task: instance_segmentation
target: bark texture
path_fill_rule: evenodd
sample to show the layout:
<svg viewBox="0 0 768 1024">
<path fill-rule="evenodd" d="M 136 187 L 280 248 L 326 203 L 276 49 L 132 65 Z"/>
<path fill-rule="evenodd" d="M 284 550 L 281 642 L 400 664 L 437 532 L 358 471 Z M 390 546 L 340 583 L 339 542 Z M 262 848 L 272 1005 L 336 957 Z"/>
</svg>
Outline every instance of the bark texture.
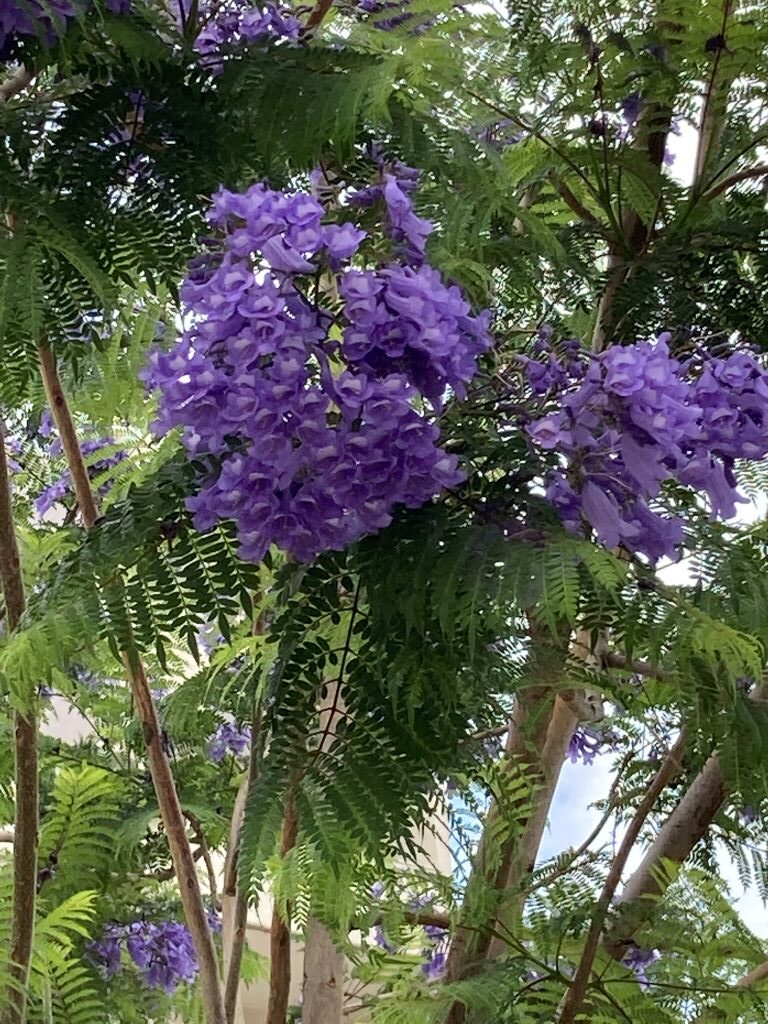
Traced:
<svg viewBox="0 0 768 1024">
<path fill-rule="evenodd" d="M 6 993 L 7 1005 L 3 1012 L 3 1024 L 23 1024 L 26 1018 L 26 994 L 33 946 L 37 880 L 38 808 L 37 718 L 32 707 L 14 711 L 14 754 L 15 814 L 13 840 L 13 885 L 9 965 L 11 982 Z M 4 426 L 0 421 L 0 570 L 5 608 L 4 627 L 9 633 L 17 629 L 25 609 L 25 598 L 21 564 L 13 518 L 9 468 L 5 449 Z M 33 704 L 36 698 L 34 694 L 29 694 L 29 703 Z"/>
</svg>

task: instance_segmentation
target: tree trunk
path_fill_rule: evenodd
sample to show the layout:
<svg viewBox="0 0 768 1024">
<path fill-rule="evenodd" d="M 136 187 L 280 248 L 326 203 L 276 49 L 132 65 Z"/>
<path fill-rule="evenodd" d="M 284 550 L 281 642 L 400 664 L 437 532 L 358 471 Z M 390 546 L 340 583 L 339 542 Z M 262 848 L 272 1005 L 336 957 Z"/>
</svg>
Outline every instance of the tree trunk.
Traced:
<svg viewBox="0 0 768 1024">
<path fill-rule="evenodd" d="M 265 1024 L 284 1024 L 289 1003 L 291 976 L 291 947 L 290 914 L 283 918 L 276 905 L 273 910 L 270 934 L 270 977 L 268 1006 Z M 298 820 L 293 801 L 289 798 L 284 815 L 280 854 L 283 858 L 295 846 L 298 832 Z"/>
<path fill-rule="evenodd" d="M 304 950 L 304 979 L 302 1013 L 302 1024 L 342 1024 L 345 966 L 345 955 L 336 949 L 333 940 L 324 925 L 312 916 L 308 922 Z"/>
<path fill-rule="evenodd" d="M 23 1024 L 26 1018 L 26 1001 L 34 933 L 37 879 L 38 809 L 37 720 L 33 708 L 36 701 L 36 693 L 23 694 L 23 709 L 14 710 L 15 794 L 15 824 L 13 838 L 13 895 L 12 899 L 9 972 L 11 981 L 5 995 L 7 1003 L 2 1019 L 5 1024 Z M 18 627 L 25 609 L 25 599 L 20 558 L 13 519 L 9 468 L 5 450 L 4 425 L 0 421 L 0 568 L 5 606 L 5 630 L 10 633 Z"/>
</svg>

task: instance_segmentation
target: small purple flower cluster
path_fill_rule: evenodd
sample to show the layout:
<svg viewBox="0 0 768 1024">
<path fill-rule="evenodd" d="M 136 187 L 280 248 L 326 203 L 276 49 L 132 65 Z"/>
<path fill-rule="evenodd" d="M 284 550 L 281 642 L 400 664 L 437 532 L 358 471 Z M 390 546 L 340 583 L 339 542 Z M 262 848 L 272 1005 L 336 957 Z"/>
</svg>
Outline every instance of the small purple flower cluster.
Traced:
<svg viewBox="0 0 768 1024">
<path fill-rule="evenodd" d="M 449 933 L 446 929 L 433 925 L 425 925 L 423 929 L 424 945 L 421 951 L 421 955 L 424 959 L 420 966 L 421 971 L 429 982 L 434 981 L 440 978 L 445 970 Z M 377 945 L 386 952 L 392 954 L 397 952 L 398 948 L 389 938 L 384 928 L 380 925 L 376 925 L 374 929 L 374 940 Z"/>
<path fill-rule="evenodd" d="M 161 391 L 158 433 L 180 425 L 189 458 L 209 471 L 200 492 L 187 502 L 199 530 L 210 529 L 219 519 L 235 520 L 242 557 L 257 563 L 273 543 L 304 562 L 329 549 L 339 549 L 389 524 L 395 505 L 417 507 L 463 480 L 456 457 L 439 447 L 440 430 L 434 419 L 449 392 L 462 397 L 481 353 L 489 347 L 488 314 L 473 315 L 459 288 L 445 284 L 437 271 L 424 263 L 424 242 L 432 226 L 414 214 L 411 196 L 419 172 L 381 161 L 374 185 L 353 194 L 332 220 L 317 197 L 307 193 L 285 194 L 258 183 L 240 194 L 222 188 L 214 197 L 208 220 L 224 236 L 193 261 L 182 292 L 189 324 L 173 350 L 151 352 L 144 380 Z M 385 228 L 398 250 L 398 259 L 368 270 L 358 252 L 368 234 L 352 220 L 355 210 L 377 205 L 385 209 Z"/>
<path fill-rule="evenodd" d="M 72 492 L 72 483 L 70 471 L 66 469 L 59 478 L 43 490 L 34 502 L 34 510 L 41 519 L 54 505 Z M 91 463 L 87 468 L 88 475 L 92 480 L 127 458 L 127 453 L 120 449 Z M 80 446 L 83 457 L 87 458 L 104 449 L 115 447 L 116 441 L 112 438 L 81 441 Z M 61 443 L 57 439 L 48 447 L 48 454 L 53 458 L 61 454 Z M 99 494 L 102 498 L 110 490 L 107 484 L 99 488 Z"/>
<path fill-rule="evenodd" d="M 156 922 L 139 921 L 126 925 L 108 925 L 100 939 L 89 944 L 88 955 L 105 979 L 109 980 L 121 972 L 124 967 L 122 953 L 124 946 L 144 985 L 154 989 L 162 989 L 170 995 L 182 984 L 188 984 L 194 981 L 198 968 L 196 953 L 190 932 L 184 925 L 173 921 Z"/>
<path fill-rule="evenodd" d="M 234 756 L 241 756 L 249 749 L 251 741 L 251 729 L 248 725 L 239 726 L 233 722 L 225 722 L 220 724 L 207 741 L 207 751 L 210 759 L 216 763 L 221 762 L 229 752 Z"/>
<path fill-rule="evenodd" d="M 525 372 L 530 389 L 544 407 L 545 413 L 528 424 L 527 433 L 538 447 L 559 452 L 566 464 L 549 475 L 546 494 L 570 531 L 580 532 L 585 522 L 608 549 L 623 546 L 656 562 L 661 556 L 674 557 L 684 537 L 684 521 L 680 517 L 652 510 L 650 503 L 658 500 L 664 483 L 671 480 L 708 496 L 712 517 L 731 518 L 737 502 L 746 500 L 738 493 L 734 467 L 737 459 L 756 460 L 768 455 L 768 374 L 753 355 L 739 350 L 721 358 L 702 352 L 681 362 L 669 352 L 669 333 L 652 340 L 625 346 L 613 345 L 598 354 L 587 353 L 576 341 L 566 343 L 564 356 L 555 355 L 546 336 L 539 339 L 539 358 L 526 359 Z"/>
<path fill-rule="evenodd" d="M 376 17 L 370 22 L 375 28 L 385 31 L 390 31 L 413 20 L 415 15 L 408 10 L 411 0 L 357 0 L 356 9 L 361 15 L 379 15 L 387 11 L 400 12 L 387 17 Z M 421 23 L 417 30 L 423 31 L 427 26 Z"/>
<path fill-rule="evenodd" d="M 633 945 L 622 960 L 622 964 L 634 973 L 642 990 L 646 990 L 651 986 L 645 969 L 662 957 L 658 950 L 645 950 Z"/>
<path fill-rule="evenodd" d="M 446 965 L 447 950 L 449 941 L 449 932 L 444 928 L 433 925 L 424 925 L 424 932 L 427 943 L 422 950 L 422 955 L 425 959 L 421 966 L 421 970 L 428 981 L 432 982 L 437 980 L 443 975 Z"/>
<path fill-rule="evenodd" d="M 574 732 L 567 747 L 566 756 L 574 764 L 580 760 L 586 765 L 591 765 L 596 755 L 602 751 L 604 743 L 602 738 L 591 731 L 586 727 L 578 727 Z"/>
<path fill-rule="evenodd" d="M 205 65 L 215 71 L 221 70 L 223 55 L 229 51 L 241 49 L 249 45 L 284 39 L 290 42 L 298 42 L 303 24 L 291 13 L 268 0 L 262 3 L 254 4 L 248 0 L 214 0 L 206 4 L 201 4 L 201 23 L 203 27 L 195 41 L 194 47 L 204 60 Z"/>
</svg>

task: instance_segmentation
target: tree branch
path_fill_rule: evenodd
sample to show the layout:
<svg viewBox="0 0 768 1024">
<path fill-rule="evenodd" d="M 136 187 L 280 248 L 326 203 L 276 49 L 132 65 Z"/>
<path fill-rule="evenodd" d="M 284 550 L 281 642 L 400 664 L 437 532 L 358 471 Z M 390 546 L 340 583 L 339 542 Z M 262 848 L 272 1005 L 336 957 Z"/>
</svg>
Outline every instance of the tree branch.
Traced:
<svg viewBox="0 0 768 1024">
<path fill-rule="evenodd" d="M 580 961 L 572 982 L 567 992 L 557 1019 L 558 1024 L 574 1024 L 587 991 L 594 961 L 598 950 L 604 922 L 630 854 L 647 818 L 659 797 L 671 780 L 680 771 L 680 761 L 687 742 L 686 734 L 682 732 L 662 763 L 637 809 L 626 831 L 605 882 L 592 918 Z"/>
<path fill-rule="evenodd" d="M 184 809 L 183 813 L 192 828 L 196 842 L 197 841 L 199 854 L 205 865 L 208 878 L 211 900 L 214 908 L 218 902 L 216 874 L 213 864 L 208 844 L 206 839 L 201 821 L 194 814 Z"/>
<path fill-rule="evenodd" d="M 334 0 L 317 0 L 313 8 L 310 13 L 302 33 L 305 36 L 319 27 L 331 9 Z"/>
<path fill-rule="evenodd" d="M 604 230 L 605 226 L 579 199 L 562 179 L 552 171 L 549 177 L 556 191 L 573 212 L 577 215 L 582 222 L 591 226 L 600 228 Z"/>
<path fill-rule="evenodd" d="M 489 809 L 466 889 L 458 927 L 451 938 L 444 979 L 449 984 L 475 974 L 489 956 L 493 939 L 493 927 L 499 913 L 504 892 L 513 877 L 517 877 L 521 860 L 521 844 L 520 827 L 509 827 L 522 816 L 521 827 L 526 830 L 535 809 L 527 810 L 517 799 L 510 808 L 500 799 L 495 799 Z M 531 776 L 531 787 L 546 786 L 546 778 L 542 777 L 543 765 L 542 754 L 555 712 L 557 688 L 565 665 L 567 650 L 548 635 L 531 619 L 532 640 L 530 674 L 537 684 L 519 692 L 510 722 L 507 746 L 501 766 L 502 776 L 511 780 L 523 775 Z M 449 1009 L 445 1024 L 463 1024 L 466 1010 L 462 1002 L 456 1000 Z M 504 780 L 499 785 L 503 793 Z"/>
<path fill-rule="evenodd" d="M 225 930 L 224 945 L 225 979 L 224 1005 L 227 1024 L 235 1024 L 237 1018 L 241 968 L 247 933 L 248 894 L 238 882 L 238 864 L 243 820 L 248 794 L 259 776 L 266 739 L 263 718 L 263 701 L 260 693 L 253 703 L 251 722 L 251 745 L 247 775 L 243 779 L 237 793 L 231 821 L 224 868 L 223 888 L 225 897 L 232 914 L 231 926 Z M 254 622 L 253 635 L 264 633 L 264 615 L 259 615 Z"/>
<path fill-rule="evenodd" d="M 123 662 L 142 729 L 149 767 L 178 884 L 186 921 L 196 949 L 206 1024 L 225 1024 L 224 1007 L 216 957 L 191 847 L 187 834 L 173 777 L 163 744 L 162 734 L 148 680 L 141 660 L 136 652 L 123 652 Z M 50 348 L 41 348 L 38 353 L 43 381 L 72 479 L 84 526 L 90 530 L 98 517 L 98 511 L 80 448 L 74 423 L 58 374 L 53 353 Z"/>
<path fill-rule="evenodd" d="M 649 678 L 664 679 L 664 674 L 661 669 L 649 662 L 641 659 L 635 659 L 628 662 L 624 656 L 613 652 L 605 652 L 602 656 L 602 661 L 604 666 L 609 668 L 624 669 L 634 674 Z"/>
<path fill-rule="evenodd" d="M 0 85 L 0 104 L 5 104 L 14 96 L 23 91 L 31 82 L 33 77 L 31 72 L 25 67 L 21 65 L 10 74 Z"/>
<path fill-rule="evenodd" d="M 731 175 L 724 179 L 718 184 L 712 187 L 705 192 L 702 198 L 706 200 L 712 200 L 725 191 L 742 181 L 748 180 L 760 177 L 768 176 L 768 164 L 761 164 L 753 167 L 744 169 Z"/>
<path fill-rule="evenodd" d="M 343 1013 L 345 958 L 343 952 L 337 950 L 329 932 L 317 918 L 309 917 L 305 939 L 304 960 L 302 1019 L 303 1024 L 341 1024 Z"/>
<path fill-rule="evenodd" d="M 13 888 L 10 943 L 10 981 L 7 988 L 3 1024 L 24 1024 L 26 1017 L 26 1002 L 33 943 L 36 900 L 38 827 L 38 800 L 37 721 L 34 710 L 35 694 L 24 694 L 24 710 L 14 710 L 15 794 L 15 824 L 13 836 Z M 20 559 L 13 516 L 9 467 L 5 449 L 5 427 L 0 419 L 0 568 L 5 606 L 5 623 L 9 633 L 18 628 L 25 609 L 25 597 Z"/>
<path fill-rule="evenodd" d="M 290 992 L 291 973 L 290 946 L 291 937 L 289 919 L 283 920 L 276 905 L 273 910 L 270 934 L 270 977 L 268 1006 L 265 1024 L 285 1024 Z M 280 855 L 282 859 L 295 846 L 298 832 L 298 820 L 293 799 L 289 797 L 284 816 Z"/>
<path fill-rule="evenodd" d="M 725 38 L 728 22 L 733 10 L 734 0 L 723 0 L 723 14 L 720 32 L 722 43 L 715 52 L 710 75 L 703 102 L 699 124 L 697 148 L 694 173 L 694 186 L 699 185 L 702 180 L 707 163 L 721 135 L 724 122 L 725 106 L 733 79 L 733 75 L 727 76 L 718 82 L 718 73 L 725 46 Z"/>
</svg>

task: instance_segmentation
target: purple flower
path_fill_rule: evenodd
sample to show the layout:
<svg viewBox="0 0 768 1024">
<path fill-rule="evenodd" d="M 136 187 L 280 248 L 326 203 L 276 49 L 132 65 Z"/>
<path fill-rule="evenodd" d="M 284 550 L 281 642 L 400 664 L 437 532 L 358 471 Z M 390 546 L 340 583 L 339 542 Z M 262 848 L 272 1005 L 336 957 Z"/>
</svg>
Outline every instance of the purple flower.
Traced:
<svg viewBox="0 0 768 1024">
<path fill-rule="evenodd" d="M 650 982 L 646 973 L 646 968 L 653 964 L 662 956 L 658 950 L 645 950 L 633 945 L 622 960 L 622 964 L 632 971 L 635 975 L 642 990 L 647 990 L 650 986 Z"/>
<path fill-rule="evenodd" d="M 80 443 L 81 452 L 87 462 L 87 471 L 91 480 L 98 477 L 127 458 L 127 453 L 119 449 L 96 460 L 90 457 L 106 448 L 113 448 L 116 444 L 115 439 L 109 438 L 86 440 Z M 71 473 L 67 469 L 51 484 L 46 487 L 34 501 L 35 512 L 41 519 L 56 504 L 72 493 Z M 57 438 L 49 448 L 49 454 L 54 457 L 61 452 L 60 443 Z M 99 495 L 103 498 L 109 491 L 110 487 L 108 483 L 99 487 Z"/>
<path fill-rule="evenodd" d="M 376 945 L 388 953 L 396 953 L 397 948 L 388 938 L 382 926 L 377 924 L 374 929 L 374 940 Z"/>
<path fill-rule="evenodd" d="M 566 419 L 564 413 L 553 413 L 529 424 L 527 430 L 532 439 L 541 447 L 545 449 L 555 449 L 564 441 L 569 439 L 570 435 L 564 426 Z"/>
<path fill-rule="evenodd" d="M 233 722 L 224 722 L 219 725 L 207 742 L 207 752 L 212 761 L 220 763 L 229 752 L 234 756 L 241 756 L 250 748 L 251 736 L 250 727 L 246 725 L 240 726 Z"/>
<path fill-rule="evenodd" d="M 569 742 L 566 755 L 574 765 L 580 760 L 586 765 L 591 765 L 596 755 L 601 752 L 603 745 L 601 738 L 589 732 L 586 727 L 578 727 L 574 732 Z"/>
<path fill-rule="evenodd" d="M 746 805 L 739 811 L 739 818 L 742 825 L 746 825 L 751 824 L 758 820 L 759 815 L 758 810 L 754 805 Z"/>
</svg>

